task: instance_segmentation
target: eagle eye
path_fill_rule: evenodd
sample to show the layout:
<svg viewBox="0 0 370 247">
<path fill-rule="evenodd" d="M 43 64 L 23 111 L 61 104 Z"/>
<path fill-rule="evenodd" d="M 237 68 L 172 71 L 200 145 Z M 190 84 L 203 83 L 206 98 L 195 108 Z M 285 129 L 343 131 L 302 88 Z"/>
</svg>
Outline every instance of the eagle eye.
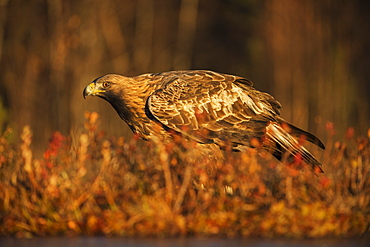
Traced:
<svg viewBox="0 0 370 247">
<path fill-rule="evenodd" d="M 107 89 L 108 88 L 110 87 L 111 83 L 107 81 L 106 81 L 102 83 L 103 88 Z"/>
</svg>

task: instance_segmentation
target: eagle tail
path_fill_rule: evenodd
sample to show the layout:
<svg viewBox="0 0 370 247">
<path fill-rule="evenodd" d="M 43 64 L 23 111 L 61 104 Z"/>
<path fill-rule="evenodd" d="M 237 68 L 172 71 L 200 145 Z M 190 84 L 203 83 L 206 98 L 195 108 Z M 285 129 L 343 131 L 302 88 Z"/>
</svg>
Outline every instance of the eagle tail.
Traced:
<svg viewBox="0 0 370 247">
<path fill-rule="evenodd" d="M 299 165 L 303 160 L 303 162 L 312 166 L 312 168 L 320 173 L 323 173 L 322 164 L 306 149 L 291 135 L 280 125 L 275 123 L 270 123 L 267 128 L 266 133 L 269 142 L 273 142 L 275 146 L 271 152 L 278 160 L 287 162 L 289 164 L 295 165 Z M 318 138 L 316 137 L 312 139 L 313 135 L 303 131 L 298 132 L 302 135 L 305 133 L 309 134 L 306 139 L 314 143 L 321 143 L 321 141 L 317 142 Z M 293 132 L 300 129 L 294 127 Z M 324 146 L 319 144 L 318 146 L 320 147 Z M 291 125 L 288 126 L 291 127 Z"/>
<path fill-rule="evenodd" d="M 306 140 L 316 145 L 322 149 L 325 149 L 325 147 L 323 143 L 317 137 L 312 134 L 301 129 L 295 126 L 285 122 L 281 122 L 280 124 L 284 126 L 287 126 L 289 135 L 290 134 L 299 137 L 303 136 Z"/>
</svg>

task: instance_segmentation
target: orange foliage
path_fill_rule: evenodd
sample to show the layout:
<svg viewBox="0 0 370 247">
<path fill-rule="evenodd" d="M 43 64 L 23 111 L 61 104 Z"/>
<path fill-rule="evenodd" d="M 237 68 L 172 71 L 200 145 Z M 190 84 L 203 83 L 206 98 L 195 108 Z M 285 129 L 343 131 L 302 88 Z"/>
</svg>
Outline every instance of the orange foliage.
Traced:
<svg viewBox="0 0 370 247">
<path fill-rule="evenodd" d="M 122 137 L 108 137 L 99 128 L 98 114 L 86 113 L 85 130 L 78 136 L 67 137 L 56 131 L 50 139 L 42 159 L 34 159 L 29 147 L 33 133 L 26 126 L 19 147 L 7 142 L 8 131 L 0 137 L 0 235 L 23 237 L 54 235 L 72 236 L 81 234 L 138 237 L 155 236 L 162 237 L 185 236 L 256 237 L 287 237 L 292 238 L 315 237 L 349 237 L 361 235 L 368 230 L 370 198 L 370 148 L 368 136 L 356 138 L 352 129 L 347 130 L 346 142 L 333 144 L 323 161 L 325 173 L 317 175 L 304 167 L 299 171 L 285 166 L 258 148 L 235 154 L 227 149 L 221 155 L 206 152 L 194 143 L 176 137 L 174 142 L 167 144 L 140 141 L 135 137 L 127 141 Z M 333 124 L 327 124 L 330 139 L 335 132 Z"/>
</svg>

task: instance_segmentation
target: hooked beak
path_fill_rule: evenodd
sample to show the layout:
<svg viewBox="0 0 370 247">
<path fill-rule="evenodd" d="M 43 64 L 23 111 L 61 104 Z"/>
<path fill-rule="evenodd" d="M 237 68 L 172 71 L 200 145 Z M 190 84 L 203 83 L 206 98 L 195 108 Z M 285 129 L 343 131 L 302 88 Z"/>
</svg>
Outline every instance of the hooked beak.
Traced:
<svg viewBox="0 0 370 247">
<path fill-rule="evenodd" d="M 101 89 L 97 88 L 96 84 L 93 82 L 91 83 L 84 88 L 83 93 L 83 97 L 86 99 L 87 96 L 97 96 L 101 93 L 105 91 L 103 90 L 99 90 Z"/>
</svg>

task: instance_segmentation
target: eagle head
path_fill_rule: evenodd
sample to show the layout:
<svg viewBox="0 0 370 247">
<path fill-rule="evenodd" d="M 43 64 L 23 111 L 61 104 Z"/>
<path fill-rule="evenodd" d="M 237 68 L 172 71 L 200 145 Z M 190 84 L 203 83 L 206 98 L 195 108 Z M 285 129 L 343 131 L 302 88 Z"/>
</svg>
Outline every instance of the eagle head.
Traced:
<svg viewBox="0 0 370 247">
<path fill-rule="evenodd" d="M 88 96 L 97 96 L 104 99 L 108 101 L 121 93 L 122 93 L 123 85 L 126 78 L 124 76 L 113 74 L 108 74 L 97 78 L 84 88 L 83 93 L 83 97 L 85 98 Z"/>
<path fill-rule="evenodd" d="M 84 88 L 83 93 L 83 97 L 85 98 L 88 96 L 96 96 L 101 98 L 105 100 L 110 103 L 117 112 L 120 117 L 134 130 L 134 126 L 133 122 L 135 122 L 134 116 L 145 116 L 145 100 L 136 100 L 132 95 L 137 95 L 137 91 L 135 87 L 137 83 L 133 79 L 129 77 L 122 76 L 117 74 L 107 74 L 94 80 Z"/>
</svg>

